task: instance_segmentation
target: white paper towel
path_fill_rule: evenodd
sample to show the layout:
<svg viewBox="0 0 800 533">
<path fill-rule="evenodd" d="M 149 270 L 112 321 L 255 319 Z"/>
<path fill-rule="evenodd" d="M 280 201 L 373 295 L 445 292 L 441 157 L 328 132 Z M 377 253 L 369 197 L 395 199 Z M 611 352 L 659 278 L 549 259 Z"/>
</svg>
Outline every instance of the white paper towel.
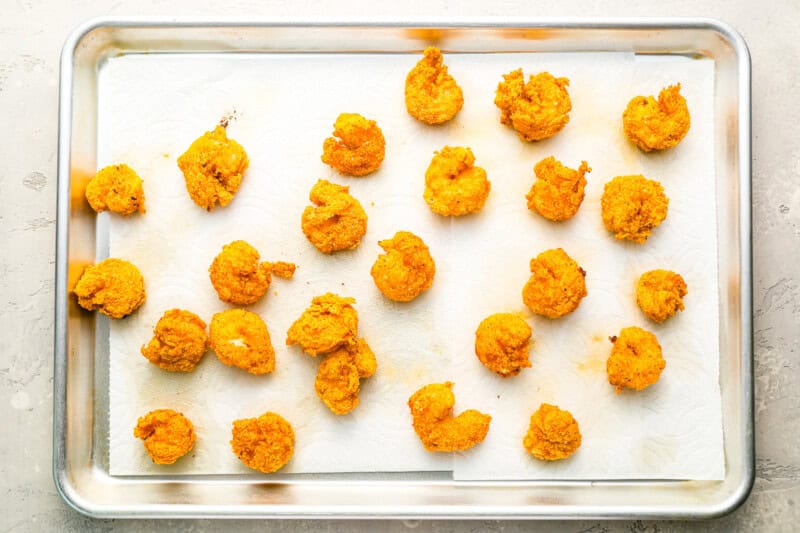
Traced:
<svg viewBox="0 0 800 533">
<path fill-rule="evenodd" d="M 713 63 L 706 61 L 637 61 L 625 54 L 447 55 L 451 72 L 464 88 L 465 106 L 453 123 L 428 128 L 407 116 L 403 103 L 403 79 L 418 57 L 405 55 L 126 56 L 110 59 L 100 73 L 99 166 L 122 161 L 134 167 L 145 181 L 147 215 L 110 219 L 110 254 L 135 262 L 145 276 L 149 299 L 133 316 L 111 323 L 110 469 L 113 475 L 248 473 L 229 449 L 231 421 L 273 410 L 292 422 L 297 436 L 295 457 L 280 473 L 403 471 L 453 471 L 456 479 L 579 478 L 721 478 L 723 466 L 717 340 L 716 231 L 712 142 Z M 207 320 L 224 308 L 208 280 L 207 268 L 224 243 L 243 238 L 259 249 L 263 260 L 295 261 L 299 267 L 293 281 L 274 279 L 266 298 L 250 308 L 266 319 L 276 351 L 276 372 L 259 377 L 222 365 L 210 351 L 193 374 L 169 374 L 150 364 L 138 353 L 161 314 L 172 306 L 189 309 Z M 524 311 L 520 295 L 531 256 L 561 245 L 586 269 L 589 294 L 577 312 L 556 322 L 530 318 L 534 331 L 533 368 L 504 381 L 480 366 L 473 352 L 474 329 L 483 317 L 497 311 Z M 316 295 L 329 291 L 357 298 L 361 332 L 378 356 L 378 373 L 362 382 L 361 405 L 349 415 L 337 418 L 316 397 L 313 386 L 318 361 L 284 344 L 286 329 Z M 514 132 L 500 124 L 492 96 L 502 74 L 519 67 L 570 77 L 571 123 L 555 138 L 532 145 L 519 141 Z M 229 114 L 236 115 L 227 132 L 245 147 L 252 162 L 233 204 L 208 213 L 191 203 L 175 161 L 194 139 Z M 426 453 L 411 428 L 406 398 L 424 383 L 455 380 L 456 411 L 475 407 L 494 416 L 487 441 L 467 453 L 454 455 Z M 662 181 L 671 200 L 669 217 L 644 246 L 615 242 L 602 226 L 598 205 L 603 183 L 615 175 L 639 173 Z M 492 182 L 490 198 L 480 215 L 446 220 L 431 213 L 422 199 L 424 172 L 434 151 L 446 144 L 470 146 Z M 369 214 L 368 231 L 358 250 L 325 257 L 304 239 L 299 220 L 312 184 L 321 177 L 349 186 Z M 678 148 L 663 154 L 641 154 L 622 138 L 620 116 L 629 97 L 650 94 L 680 80 L 692 112 L 692 130 Z M 368 271 L 380 250 L 376 243 L 402 229 L 414 231 L 428 243 L 438 268 L 432 289 L 408 305 L 386 301 L 374 286 Z M 603 372 L 609 337 L 631 323 L 656 331 L 668 362 L 660 382 L 643 393 L 615 395 Z M 364 178 L 343 178 L 320 162 L 321 145 L 340 112 L 357 112 L 378 122 L 387 140 L 387 157 L 378 173 Z M 532 165 L 551 154 L 573 169 L 585 158 L 592 167 L 585 203 L 573 221 L 554 225 L 527 211 L 524 196 L 533 181 Z M 572 460 L 545 466 L 526 456 L 520 445 L 531 412 L 543 400 L 571 410 L 581 424 L 585 443 Z M 183 412 L 194 422 L 199 439 L 191 455 L 168 467 L 153 465 L 132 432 L 137 417 L 152 409 L 169 407 Z M 633 283 L 640 272 L 661 267 L 682 272 L 688 284 L 687 310 L 663 326 L 648 325 L 633 302 Z"/>
</svg>

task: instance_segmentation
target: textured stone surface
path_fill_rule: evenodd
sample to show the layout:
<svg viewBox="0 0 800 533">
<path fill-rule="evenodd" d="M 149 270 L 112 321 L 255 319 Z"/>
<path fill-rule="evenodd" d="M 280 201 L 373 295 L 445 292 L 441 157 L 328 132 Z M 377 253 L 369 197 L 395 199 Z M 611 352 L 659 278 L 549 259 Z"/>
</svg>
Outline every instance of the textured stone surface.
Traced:
<svg viewBox="0 0 800 533">
<path fill-rule="evenodd" d="M 800 38 L 795 22 L 800 16 L 800 3 L 792 0 L 752 3 L 746 0 L 680 0 L 631 3 L 620 0 L 581 2 L 577 0 L 507 1 L 462 0 L 448 3 L 437 0 L 410 0 L 384 5 L 368 0 L 341 2 L 236 0 L 223 7 L 210 0 L 144 0 L 49 2 L 45 0 L 4 0 L 0 25 L 0 112 L 6 129 L 0 146 L 0 189 L 4 206 L 0 210 L 0 325 L 0 404 L 5 415 L 0 431 L 0 531 L 141 531 L 160 526 L 174 532 L 224 529 L 231 533 L 256 528 L 255 522 L 175 521 L 92 521 L 65 507 L 54 490 L 51 474 L 52 352 L 58 59 L 61 46 L 69 30 L 86 18 L 100 15 L 205 14 L 281 16 L 296 15 L 366 16 L 434 15 L 559 16 L 577 15 L 712 16 L 729 22 L 741 32 L 750 46 L 753 62 L 753 126 L 754 290 L 756 358 L 757 480 L 751 498 L 733 515 L 707 523 L 645 522 L 577 522 L 536 524 L 544 530 L 601 533 L 605 532 L 710 531 L 792 531 L 800 518 L 800 445 L 800 207 L 800 109 L 794 105 L 800 98 Z M 531 524 L 508 522 L 422 522 L 380 523 L 383 531 L 512 532 L 532 530 Z M 369 522 L 331 522 L 283 521 L 270 524 L 271 531 L 373 531 L 377 525 Z"/>
</svg>

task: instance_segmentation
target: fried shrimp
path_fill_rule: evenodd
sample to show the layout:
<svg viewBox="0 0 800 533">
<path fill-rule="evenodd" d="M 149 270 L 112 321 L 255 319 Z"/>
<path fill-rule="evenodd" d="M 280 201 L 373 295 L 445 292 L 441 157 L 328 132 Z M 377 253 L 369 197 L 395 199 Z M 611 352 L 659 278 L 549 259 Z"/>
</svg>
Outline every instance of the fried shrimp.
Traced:
<svg viewBox="0 0 800 533">
<path fill-rule="evenodd" d="M 569 113 L 571 109 L 571 101 L 566 88 L 570 81 L 566 78 L 555 78 L 548 71 L 529 76 L 529 80 L 525 84 L 522 69 L 518 69 L 503 76 L 503 81 L 499 83 L 496 91 L 495 104 L 501 111 L 501 123 L 513 127 L 517 132 L 519 138 L 525 141 L 537 141 L 551 137 L 560 131 L 569 121 Z"/>
<path fill-rule="evenodd" d="M 411 301 L 424 291 L 431 287 L 435 273 L 435 264 L 428 248 L 422 240 L 412 233 L 404 231 L 398 231 L 392 239 L 380 241 L 378 243 L 386 253 L 379 255 L 371 269 L 371 274 L 378 289 L 388 298 L 395 301 L 404 302 Z"/>
<path fill-rule="evenodd" d="M 572 455 L 581 445 L 582 438 L 578 424 L 569 411 L 563 410 L 553 405 L 542 403 L 538 409 L 531 416 L 529 428 L 523 440 L 523 445 L 527 451 L 537 459 L 549 461 L 564 459 Z"/>
<path fill-rule="evenodd" d="M 320 251 L 327 254 L 338 251 L 354 249 L 358 246 L 367 229 L 367 216 L 359 201 L 349 194 L 349 187 L 338 185 L 325 180 L 320 180 L 311 188 L 309 199 L 316 205 L 306 207 L 302 215 L 301 223 L 303 232 L 309 241 Z"/>
<path fill-rule="evenodd" d="M 145 449 L 155 464 L 173 464 L 181 457 L 188 453 L 193 448 L 196 438 L 192 422 L 182 414 L 171 409 L 159 409 L 150 412 L 139 418 L 133 433 L 135 438 L 143 439 Z"/>
<path fill-rule="evenodd" d="M 231 309 L 215 314 L 212 318 L 210 326 L 209 345 L 222 363 L 228 366 L 235 366 L 252 374 L 259 375 L 273 372 L 275 365 L 275 354 L 266 324 L 256 313 L 241 309 Z"/>
<path fill-rule="evenodd" d="M 526 196 L 528 209 L 535 211 L 547 219 L 554 221 L 561 221 L 570 219 L 576 214 L 583 201 L 585 194 L 586 181 L 585 174 L 592 170 L 584 160 L 577 171 L 564 166 L 552 156 L 538 162 L 534 168 L 536 180 Z"/>
<path fill-rule="evenodd" d="M 617 176 L 605 184 L 601 200 L 602 218 L 605 226 L 610 232 L 614 233 L 617 240 L 626 239 L 640 244 L 645 242 L 652 232 L 667 216 L 669 200 L 665 194 L 662 186 L 659 182 L 648 179 L 641 175 Z"/>
<path fill-rule="evenodd" d="M 145 213 L 144 194 L 142 180 L 132 168 L 124 164 L 118 164 L 105 167 L 99 171 L 87 184 L 85 192 L 86 198 L 93 210 L 99 213 L 106 210 L 125 216 L 138 212 Z"/>
<path fill-rule="evenodd" d="M 192 143 L 185 153 L 178 158 L 178 165 L 184 176 L 187 190 L 192 200 L 199 206 L 209 211 L 213 210 L 217 203 L 222 207 L 228 206 L 237 192 L 249 163 L 245 149 L 237 142 L 228 138 L 224 127 L 218 126 L 211 132 L 207 132 Z"/>
<path fill-rule="evenodd" d="M 530 341 L 532 333 L 530 326 L 521 318 L 515 314 L 505 313 L 498 313 L 489 316 L 482 321 L 476 330 L 475 351 L 480 362 L 490 370 L 503 377 L 516 376 L 522 368 L 530 367 L 529 356 Z"/>
<path fill-rule="evenodd" d="M 609 338 L 614 344 L 607 362 L 607 371 L 609 383 L 616 387 L 617 394 L 625 387 L 639 391 L 657 382 L 666 363 L 662 356 L 662 349 L 656 337 L 653 333 L 637 327 L 626 327 L 621 330 L 619 336 Z"/>
<path fill-rule="evenodd" d="M 222 251 L 216 256 L 209 269 L 210 280 L 222 301 L 237 305 L 249 305 L 258 301 L 266 292 L 270 285 L 272 273 L 284 278 L 292 278 L 295 268 L 294 264 L 280 262 L 276 263 L 260 262 L 260 256 L 257 250 L 245 241 L 237 240 L 223 246 Z"/>
<path fill-rule="evenodd" d="M 291 326 L 288 331 L 286 345 L 298 344 L 307 353 L 312 356 L 332 352 L 338 348 L 354 342 L 357 336 L 358 324 L 358 314 L 353 306 L 355 299 L 341 297 L 332 293 L 327 293 L 312 299 L 311 304 Z"/>
<path fill-rule="evenodd" d="M 283 467 L 291 458 L 294 451 L 295 435 L 291 424 L 278 414 L 271 412 L 266 412 L 257 418 L 241 419 L 233 421 L 231 446 L 233 451 L 245 466 L 264 473 L 272 473 Z"/>
<path fill-rule="evenodd" d="M 407 76 L 405 86 L 405 102 L 408 113 L 419 121 L 432 125 L 441 124 L 450 120 L 460 111 L 464 103 L 462 89 L 448 72 L 448 68 L 443 62 L 441 51 L 435 47 L 427 47 L 423 53 L 423 57 L 412 69 Z"/>
<path fill-rule="evenodd" d="M 76 284 L 73 293 L 77 296 L 79 305 L 90 311 L 96 310 L 112 318 L 116 319 L 125 317 L 141 306 L 146 298 L 146 294 L 143 276 L 137 267 L 128 261 L 114 258 L 108 258 L 95 265 L 87 267 Z"/>
<path fill-rule="evenodd" d="M 157 323 L 154 329 L 154 336 L 146 346 L 142 346 L 141 351 L 142 355 L 155 365 L 167 371 L 182 372 L 191 372 L 199 362 L 206 352 L 208 339 L 205 322 L 193 313 L 180 309 L 170 309 L 164 313 Z"/>
<path fill-rule="evenodd" d="M 341 113 L 335 121 L 333 135 L 325 140 L 323 146 L 322 162 L 336 169 L 339 173 L 352 176 L 365 176 L 375 171 L 380 167 L 385 155 L 385 140 L 382 132 L 374 120 L 369 120 L 358 114 Z"/>
<path fill-rule="evenodd" d="M 532 275 L 524 287 L 522 293 L 523 301 L 533 313 L 552 318 L 557 318 L 573 311 L 578 307 L 583 297 L 587 295 L 585 280 L 586 272 L 561 248 L 546 250 L 530 261 L 530 268 Z"/>
<path fill-rule="evenodd" d="M 416 391 L 410 398 L 408 403 L 413 419 L 413 427 L 424 446 L 430 452 L 447 452 L 467 450 L 483 441 L 487 435 L 492 417 L 475 410 L 466 410 L 454 418 L 453 413 L 455 397 L 452 391 L 453 382 L 430 384 Z"/>
<path fill-rule="evenodd" d="M 623 114 L 623 125 L 625 134 L 627 138 L 645 152 L 668 149 L 677 145 L 685 136 L 690 128 L 690 115 L 685 98 L 680 93 L 680 83 L 661 89 L 657 102 L 652 96 L 637 96 L 630 100 Z"/>
<path fill-rule="evenodd" d="M 656 322 L 662 322 L 676 314 L 680 310 L 684 310 L 684 305 L 682 299 L 687 293 L 687 286 L 682 276 L 674 272 L 666 270 L 653 270 L 643 273 L 637 283 L 636 292 L 637 304 L 646 316 Z"/>
<path fill-rule="evenodd" d="M 425 174 L 425 182 L 424 199 L 432 211 L 442 216 L 458 216 L 480 211 L 484 205 L 490 191 L 491 185 L 483 168 L 474 166 L 475 158 L 470 148 L 444 146 L 440 152 L 436 152 Z"/>
<path fill-rule="evenodd" d="M 359 402 L 360 379 L 372 376 L 377 368 L 377 361 L 371 349 L 363 339 L 359 339 L 356 343 L 347 345 L 338 349 L 326 357 L 319 367 L 315 382 L 315 389 L 318 396 L 333 413 L 340 415 L 348 413 L 357 407 Z"/>
</svg>

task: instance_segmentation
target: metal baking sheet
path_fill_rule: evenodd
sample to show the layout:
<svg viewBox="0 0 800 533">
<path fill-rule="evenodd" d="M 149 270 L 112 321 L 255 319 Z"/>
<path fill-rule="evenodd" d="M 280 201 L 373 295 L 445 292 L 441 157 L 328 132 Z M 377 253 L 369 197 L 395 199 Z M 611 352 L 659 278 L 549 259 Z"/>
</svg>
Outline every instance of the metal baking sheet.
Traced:
<svg viewBox="0 0 800 533">
<path fill-rule="evenodd" d="M 531 518 L 540 517 L 701 517 L 722 514 L 743 501 L 752 482 L 752 405 L 750 273 L 749 60 L 742 38 L 721 23 L 702 20 L 635 20 L 440 21 L 321 23 L 172 20 L 95 20 L 76 30 L 65 46 L 62 59 L 57 268 L 54 476 L 61 493 L 78 510 L 94 516 L 286 516 Z M 68 296 L 69 282 L 108 245 L 106 231 L 82 201 L 82 184 L 95 172 L 97 152 L 97 75 L 105 59 L 121 53 L 328 53 L 389 52 L 415 54 L 433 41 L 446 52 L 504 52 L 609 51 L 711 58 L 715 64 L 715 143 L 719 244 L 720 328 L 720 386 L 722 390 L 726 472 L 723 482 L 677 481 L 554 481 L 458 482 L 436 473 L 306 475 L 278 482 L 262 476 L 156 476 L 141 478 L 108 475 L 108 333 L 102 322 L 79 310 Z"/>
</svg>

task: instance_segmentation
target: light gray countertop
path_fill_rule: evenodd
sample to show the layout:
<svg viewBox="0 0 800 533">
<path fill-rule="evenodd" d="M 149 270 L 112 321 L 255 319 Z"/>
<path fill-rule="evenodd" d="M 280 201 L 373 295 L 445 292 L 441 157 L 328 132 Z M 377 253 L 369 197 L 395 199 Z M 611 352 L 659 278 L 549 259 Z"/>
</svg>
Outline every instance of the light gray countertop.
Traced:
<svg viewBox="0 0 800 533">
<path fill-rule="evenodd" d="M 707 531 L 793 531 L 800 518 L 800 170 L 800 35 L 795 22 L 800 18 L 800 2 L 793 0 L 758 2 L 739 0 L 638 2 L 634 5 L 623 0 L 590 1 L 564 0 L 527 1 L 418 0 L 381 4 L 367 0 L 340 2 L 235 0 L 222 7 L 212 0 L 140 0 L 51 2 L 47 0 L 2 0 L 0 27 L 0 113 L 5 123 L 0 152 L 0 325 L 0 402 L 6 414 L 0 431 L 0 531 L 67 531 L 148 530 L 161 527 L 171 531 L 225 530 L 231 532 L 263 528 L 263 522 L 165 521 L 99 521 L 87 519 L 68 508 L 57 495 L 51 476 L 52 361 L 58 73 L 59 51 L 68 32 L 84 19 L 100 15 L 355 16 L 447 15 L 542 16 L 700 16 L 719 18 L 735 26 L 750 46 L 753 66 L 753 173 L 754 283 L 757 477 L 752 495 L 738 511 L 722 519 L 702 523 L 652 522 L 566 522 L 562 523 L 476 522 L 335 522 L 279 521 L 269 524 L 272 531 L 400 531 L 521 531 L 535 528 L 577 532 L 702 530 Z"/>
</svg>

